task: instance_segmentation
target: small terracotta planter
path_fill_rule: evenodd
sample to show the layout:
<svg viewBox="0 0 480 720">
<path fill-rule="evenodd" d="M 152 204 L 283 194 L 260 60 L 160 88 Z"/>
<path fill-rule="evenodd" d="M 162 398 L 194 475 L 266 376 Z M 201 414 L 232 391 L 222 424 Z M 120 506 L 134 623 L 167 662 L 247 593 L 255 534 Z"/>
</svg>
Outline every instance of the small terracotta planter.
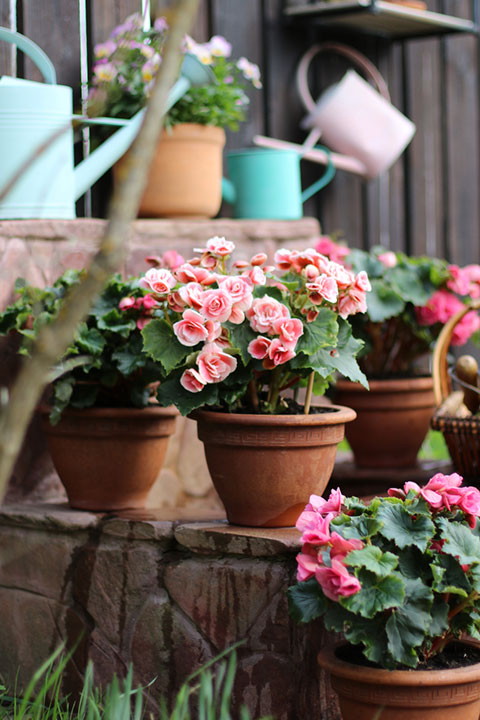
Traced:
<svg viewBox="0 0 480 720">
<path fill-rule="evenodd" d="M 129 508 L 143 508 L 149 492 L 159 472 L 165 457 L 169 436 L 175 431 L 176 408 L 149 407 L 144 409 L 124 408 L 90 408 L 78 410 L 70 409 L 65 410 L 59 423 L 53 427 L 48 420 L 49 408 L 41 408 L 43 429 L 47 436 L 48 444 L 54 465 L 66 490 L 71 507 L 91 511 L 116 511 Z"/>
<path fill-rule="evenodd" d="M 357 420 L 346 428 L 346 435 L 353 452 L 356 465 L 362 468 L 397 468 L 412 467 L 416 465 L 418 452 L 429 428 L 435 405 L 433 389 L 433 381 L 431 377 L 412 378 L 391 380 L 369 380 L 369 392 L 359 384 L 344 380 L 338 381 L 336 387 L 336 401 L 353 408 L 357 414 Z"/>
<path fill-rule="evenodd" d="M 223 128 L 192 123 L 183 123 L 163 131 L 155 151 L 146 186 L 139 208 L 139 217 L 213 217 L 218 213 L 221 203 L 222 153 L 226 137 Z M 125 165 L 123 157 L 114 167 L 114 177 L 118 177 Z"/>
<path fill-rule="evenodd" d="M 204 444 L 207 463 L 213 483 L 224 505 L 229 523 L 248 526 L 279 527 L 293 526 L 312 493 L 322 495 L 333 469 L 337 446 L 344 436 L 344 424 L 356 418 L 353 409 L 328 405 L 328 412 L 305 415 L 256 415 L 213 412 L 207 410 L 195 411 L 191 416 L 198 421 L 198 437 Z"/>
<path fill-rule="evenodd" d="M 338 695 L 343 720 L 478 720 L 480 711 L 480 663 L 460 668 L 444 670 L 387 670 L 361 666 L 340 660 L 336 656 L 333 648 L 325 648 L 319 654 L 319 664 L 330 673 L 331 685 Z"/>
</svg>

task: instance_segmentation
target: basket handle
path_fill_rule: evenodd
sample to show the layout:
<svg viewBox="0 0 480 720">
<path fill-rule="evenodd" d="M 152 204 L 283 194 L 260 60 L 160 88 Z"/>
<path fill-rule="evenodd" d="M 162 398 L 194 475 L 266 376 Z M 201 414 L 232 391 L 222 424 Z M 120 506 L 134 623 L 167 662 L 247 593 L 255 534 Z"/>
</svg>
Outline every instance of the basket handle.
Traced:
<svg viewBox="0 0 480 720">
<path fill-rule="evenodd" d="M 480 299 L 468 304 L 449 319 L 438 336 L 433 353 L 432 364 L 432 372 L 436 405 L 440 406 L 442 402 L 446 399 L 451 389 L 450 379 L 448 374 L 447 355 L 455 327 L 466 314 L 472 310 L 476 310 L 480 309 Z"/>
<path fill-rule="evenodd" d="M 361 53 L 354 49 L 344 44 L 335 42 L 325 42 L 314 45 L 303 55 L 298 66 L 296 76 L 296 84 L 301 99 L 306 109 L 311 113 L 315 111 L 316 104 L 310 92 L 308 84 L 308 71 L 311 61 L 318 53 L 325 52 L 333 52 L 346 57 L 349 59 L 362 70 L 366 77 L 372 80 L 381 96 L 385 98 L 388 102 L 391 102 L 390 94 L 385 80 L 373 63 Z"/>
</svg>

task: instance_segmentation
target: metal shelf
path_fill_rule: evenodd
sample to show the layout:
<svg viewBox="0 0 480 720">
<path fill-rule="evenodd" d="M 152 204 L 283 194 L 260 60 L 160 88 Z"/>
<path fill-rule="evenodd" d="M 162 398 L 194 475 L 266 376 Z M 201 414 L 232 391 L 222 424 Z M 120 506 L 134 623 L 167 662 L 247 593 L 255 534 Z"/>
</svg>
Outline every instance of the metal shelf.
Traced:
<svg viewBox="0 0 480 720">
<path fill-rule="evenodd" d="M 312 20 L 326 28 L 340 28 L 383 37 L 393 40 L 420 37 L 450 33 L 478 33 L 478 26 L 472 21 L 426 10 L 420 10 L 382 0 L 335 0 L 329 2 L 325 0 L 316 0 L 309 2 L 286 4 L 283 13 L 290 18 L 300 18 Z"/>
</svg>

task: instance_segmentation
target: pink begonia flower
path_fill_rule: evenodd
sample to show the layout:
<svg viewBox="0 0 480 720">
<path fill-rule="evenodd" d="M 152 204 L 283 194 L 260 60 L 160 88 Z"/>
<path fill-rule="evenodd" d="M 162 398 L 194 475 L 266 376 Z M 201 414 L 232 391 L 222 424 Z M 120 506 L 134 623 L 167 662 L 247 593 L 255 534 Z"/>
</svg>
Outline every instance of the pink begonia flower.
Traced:
<svg viewBox="0 0 480 720">
<path fill-rule="evenodd" d="M 317 554 L 314 550 L 312 553 L 304 552 L 298 553 L 296 557 L 297 565 L 297 573 L 296 577 L 298 582 L 302 582 L 307 580 L 314 576 L 316 571 L 319 567 L 319 563 Z"/>
<path fill-rule="evenodd" d="M 449 265 L 448 270 L 450 273 L 450 277 L 447 281 L 447 287 L 454 292 L 458 293 L 460 295 L 469 295 L 470 279 L 468 272 L 456 265 Z"/>
<path fill-rule="evenodd" d="M 310 510 L 323 515 L 333 513 L 337 515 L 341 513 L 343 504 L 345 501 L 345 497 L 339 488 L 331 490 L 328 500 L 320 496 L 313 494 L 309 497 L 309 502 L 306 506 L 306 510 Z"/>
<path fill-rule="evenodd" d="M 348 270 L 341 265 L 337 263 L 330 261 L 326 270 L 326 273 L 331 277 L 335 278 L 336 281 L 339 288 L 346 288 L 353 285 L 355 278 L 353 274 Z"/>
<path fill-rule="evenodd" d="M 157 301 L 152 295 L 148 294 L 142 298 L 143 303 L 143 307 L 147 310 L 153 309 L 154 307 L 158 306 L 158 302 Z"/>
<path fill-rule="evenodd" d="M 200 377 L 204 383 L 217 383 L 222 381 L 237 368 L 237 360 L 232 356 L 222 351 L 216 343 L 206 344 L 196 360 Z"/>
<path fill-rule="evenodd" d="M 220 287 L 228 293 L 235 307 L 241 310 L 248 310 L 251 306 L 253 302 L 253 298 L 251 281 L 248 278 L 235 276 L 228 276 L 224 277 L 220 277 L 218 280 Z"/>
<path fill-rule="evenodd" d="M 235 268 L 242 269 L 249 267 L 249 263 L 247 261 L 241 260 L 236 260 L 233 265 Z"/>
<path fill-rule="evenodd" d="M 326 236 L 321 236 L 315 246 L 315 249 L 320 253 L 326 256 L 335 262 L 341 262 L 350 252 L 349 248 L 338 244 L 332 241 L 330 237 L 325 235 Z"/>
<path fill-rule="evenodd" d="M 253 266 L 258 266 L 263 265 L 266 261 L 268 256 L 264 253 L 258 253 L 253 256 L 252 256 L 250 260 L 250 264 Z"/>
<path fill-rule="evenodd" d="M 354 288 L 350 288 L 347 294 L 340 299 L 338 305 L 338 311 L 341 318 L 345 319 L 350 315 L 358 313 L 364 313 L 367 311 L 366 292 Z"/>
<path fill-rule="evenodd" d="M 154 267 L 163 267 L 163 261 L 161 257 L 159 256 L 152 255 L 145 257 L 145 261 Z"/>
<path fill-rule="evenodd" d="M 190 263 L 186 263 L 175 269 L 174 274 L 177 279 L 182 283 L 187 283 L 191 282 L 202 283 L 210 274 L 207 269 L 195 266 Z"/>
<path fill-rule="evenodd" d="M 329 514 L 323 517 L 317 513 L 312 513 L 304 512 L 297 521 L 297 529 L 303 527 L 301 540 L 304 545 L 316 547 L 329 544 L 331 539 L 330 524 L 333 514 Z"/>
<path fill-rule="evenodd" d="M 135 298 L 133 297 L 125 297 L 120 300 L 119 305 L 119 309 L 122 310 L 126 310 L 134 307 L 135 305 Z"/>
<path fill-rule="evenodd" d="M 206 246 L 206 250 L 211 253 L 219 257 L 225 257 L 231 254 L 235 248 L 234 242 L 228 241 L 223 237 L 215 236 L 207 240 Z"/>
<path fill-rule="evenodd" d="M 169 270 L 162 268 L 150 268 L 141 280 L 139 285 L 144 288 L 150 289 L 155 293 L 161 295 L 169 293 L 172 288 L 176 285 L 176 279 Z"/>
<path fill-rule="evenodd" d="M 221 323 L 226 321 L 230 318 L 233 302 L 229 293 L 222 288 L 203 291 L 202 300 L 201 313 L 208 319 L 216 321 Z"/>
<path fill-rule="evenodd" d="M 206 319 L 200 314 L 192 309 L 188 309 L 183 314 L 183 319 L 173 324 L 173 330 L 179 342 L 185 346 L 193 346 L 207 339 L 208 333 L 207 329 L 204 324 Z"/>
<path fill-rule="evenodd" d="M 204 290 L 200 284 L 196 282 L 188 282 L 187 284 L 182 286 L 178 291 L 181 300 L 184 304 L 197 310 L 198 310 L 202 307 Z"/>
<path fill-rule="evenodd" d="M 251 308 L 247 310 L 246 314 L 252 328 L 256 332 L 263 333 L 267 333 L 271 331 L 273 322 L 280 318 L 286 318 L 290 317 L 290 313 L 288 309 L 284 304 L 265 294 L 264 298 L 256 298 L 253 302 Z"/>
<path fill-rule="evenodd" d="M 378 255 L 377 258 L 386 268 L 392 268 L 396 266 L 398 261 L 396 254 L 392 251 L 387 251 Z"/>
<path fill-rule="evenodd" d="M 263 360 L 267 355 L 269 347 L 272 341 L 268 338 L 263 336 L 259 336 L 251 341 L 248 346 L 248 352 L 254 359 Z"/>
<path fill-rule="evenodd" d="M 315 576 L 325 596 L 333 601 L 337 602 L 340 597 L 347 597 L 361 590 L 361 585 L 359 581 L 356 577 L 349 574 L 348 570 L 342 562 L 334 557 L 331 562 L 331 567 L 322 566 L 316 569 Z"/>
<path fill-rule="evenodd" d="M 309 282 L 313 281 L 320 275 L 320 271 L 318 267 L 317 266 L 313 264 L 308 264 L 302 271 L 302 273 Z"/>
<path fill-rule="evenodd" d="M 207 342 L 210 343 L 217 340 L 220 336 L 222 331 L 221 323 L 210 320 L 205 320 L 205 327 L 207 331 Z"/>
<path fill-rule="evenodd" d="M 296 354 L 294 350 L 285 347 L 280 339 L 276 337 L 271 343 L 268 349 L 267 355 L 263 362 L 264 369 L 272 369 L 279 365 L 284 364 L 293 358 Z"/>
<path fill-rule="evenodd" d="M 317 318 L 319 314 L 319 311 L 315 309 L 312 309 L 308 310 L 306 315 L 306 319 L 308 323 L 314 322 Z"/>
<path fill-rule="evenodd" d="M 165 267 L 171 270 L 174 270 L 179 267 L 185 264 L 185 260 L 177 251 L 173 250 L 167 250 L 162 256 L 162 261 Z"/>
<path fill-rule="evenodd" d="M 474 333 L 480 329 L 480 318 L 475 310 L 466 314 L 457 324 L 454 329 L 451 340 L 451 345 L 460 346 L 466 343 Z"/>
<path fill-rule="evenodd" d="M 234 324 L 241 324 L 245 319 L 245 315 L 244 311 L 240 309 L 237 305 L 233 305 L 231 311 L 231 312 L 229 319 L 229 323 L 230 322 Z"/>
<path fill-rule="evenodd" d="M 261 267 L 257 266 L 253 266 L 250 270 L 244 272 L 243 276 L 251 281 L 253 285 L 258 285 L 262 286 L 266 284 L 266 277 L 264 272 Z"/>
<path fill-rule="evenodd" d="M 303 335 L 304 330 L 302 320 L 295 318 L 279 318 L 272 323 L 272 328 L 275 333 L 278 334 L 283 346 L 288 349 L 294 349 L 300 336 Z"/>
<path fill-rule="evenodd" d="M 274 253 L 274 262 L 276 266 L 279 270 L 286 271 L 290 270 L 292 266 L 292 258 L 291 260 L 292 253 L 290 250 L 284 249 L 280 249 Z"/>
<path fill-rule="evenodd" d="M 197 370 L 192 368 L 184 371 L 180 379 L 180 383 L 187 391 L 192 392 L 200 392 L 205 386 L 205 384 Z"/>
<path fill-rule="evenodd" d="M 362 291 L 367 292 L 371 290 L 371 284 L 368 277 L 367 273 L 365 271 L 361 271 L 355 276 L 354 287 Z"/>
<path fill-rule="evenodd" d="M 476 487 L 468 486 L 463 489 L 463 493 L 458 503 L 458 505 L 463 512 L 469 516 L 469 524 L 473 527 L 475 527 L 475 521 L 476 517 L 480 517 L 480 492 Z M 473 526 L 470 520 L 473 519 Z"/>
<path fill-rule="evenodd" d="M 180 313 L 185 309 L 186 304 L 181 297 L 180 292 L 176 291 L 168 295 L 167 300 L 168 306 L 172 311 Z"/>
<path fill-rule="evenodd" d="M 202 267 L 212 272 L 218 267 L 219 259 L 218 257 L 210 253 L 206 252 L 202 256 L 200 263 Z"/>
<path fill-rule="evenodd" d="M 430 325 L 438 323 L 444 324 L 455 314 L 464 307 L 463 303 L 454 295 L 447 290 L 442 289 L 435 292 L 425 306 L 415 308 L 418 322 L 422 325 Z"/>
<path fill-rule="evenodd" d="M 313 248 L 308 248 L 303 251 L 293 251 L 291 254 L 291 259 L 294 267 L 299 272 L 307 266 L 311 264 L 316 265 L 316 262 L 318 254 Z"/>
<path fill-rule="evenodd" d="M 138 330 L 141 330 L 150 322 L 152 318 L 149 316 L 143 316 L 139 318 L 138 318 L 136 322 L 136 326 Z"/>
<path fill-rule="evenodd" d="M 336 303 L 338 296 L 338 286 L 336 280 L 332 277 L 330 277 L 325 274 L 320 274 L 313 283 L 306 283 L 306 288 L 309 294 L 309 299 L 313 304 L 318 305 L 324 300 L 331 303 Z"/>
<path fill-rule="evenodd" d="M 339 560 L 344 561 L 346 556 L 353 550 L 359 550 L 363 548 L 364 544 L 362 540 L 354 538 L 348 540 L 344 538 L 336 532 L 332 532 L 330 540 L 330 558 L 336 558 Z"/>
</svg>

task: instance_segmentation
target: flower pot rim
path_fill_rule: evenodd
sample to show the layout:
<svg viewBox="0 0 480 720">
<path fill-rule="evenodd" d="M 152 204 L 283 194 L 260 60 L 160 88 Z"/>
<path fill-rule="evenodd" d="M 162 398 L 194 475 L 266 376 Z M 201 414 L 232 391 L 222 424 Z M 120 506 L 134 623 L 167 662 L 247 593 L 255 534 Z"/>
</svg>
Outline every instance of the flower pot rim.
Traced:
<svg viewBox="0 0 480 720">
<path fill-rule="evenodd" d="M 145 408 L 125 407 L 101 407 L 75 408 L 67 407 L 62 412 L 62 416 L 65 415 L 72 417 L 84 417 L 90 415 L 95 417 L 112 418 L 122 418 L 126 417 L 130 418 L 151 416 L 154 417 L 176 417 L 180 412 L 173 406 L 165 407 L 154 405 L 149 405 Z M 46 404 L 41 404 L 36 409 L 43 415 L 49 415 L 52 407 Z"/>
<path fill-rule="evenodd" d="M 331 673 L 339 677 L 372 685 L 411 686 L 412 682 L 416 685 L 429 686 L 469 683 L 480 679 L 480 662 L 459 668 L 432 670 L 419 670 L 415 669 L 403 670 L 390 670 L 382 668 L 374 668 L 347 662 L 338 658 L 335 654 L 336 648 L 349 645 L 341 642 L 334 645 L 330 645 L 322 649 L 317 656 L 320 665 Z M 473 643 L 463 642 L 462 644 L 468 645 Z"/>
<path fill-rule="evenodd" d="M 357 414 L 354 410 L 348 407 L 340 405 L 327 405 L 328 411 L 320 413 L 290 415 L 286 414 L 271 415 L 266 414 L 231 413 L 214 411 L 207 409 L 198 409 L 192 412 L 189 417 L 196 420 L 203 420 L 222 423 L 222 424 L 258 426 L 312 426 L 320 424 L 325 425 L 337 425 L 352 421 L 356 418 Z"/>
<path fill-rule="evenodd" d="M 433 390 L 433 378 L 430 375 L 426 376 L 420 376 L 401 378 L 368 379 L 369 387 L 369 391 L 360 384 L 344 379 L 337 381 L 336 387 L 339 391 L 356 393 L 383 392 L 402 392 L 411 391 L 416 392 L 426 390 Z"/>
<path fill-rule="evenodd" d="M 218 136 L 219 141 L 225 140 L 226 134 L 224 128 L 215 125 L 187 122 L 173 124 L 170 128 L 164 128 L 163 133 L 170 137 L 172 133 L 189 135 L 192 134 L 204 134 Z"/>
</svg>

